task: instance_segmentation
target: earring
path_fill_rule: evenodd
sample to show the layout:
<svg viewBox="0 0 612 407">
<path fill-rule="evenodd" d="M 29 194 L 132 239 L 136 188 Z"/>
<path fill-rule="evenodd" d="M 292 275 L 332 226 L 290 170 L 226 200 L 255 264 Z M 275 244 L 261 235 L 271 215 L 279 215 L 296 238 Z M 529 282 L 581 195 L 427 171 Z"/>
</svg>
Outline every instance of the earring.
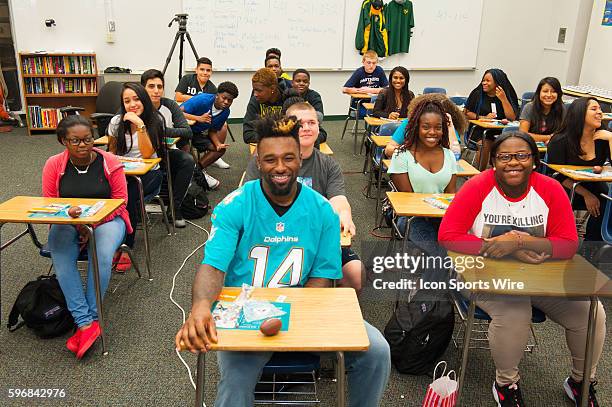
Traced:
<svg viewBox="0 0 612 407">
<path fill-rule="evenodd" d="M 536 165 L 533 165 L 532 168 L 535 169 L 536 167 Z"/>
</svg>

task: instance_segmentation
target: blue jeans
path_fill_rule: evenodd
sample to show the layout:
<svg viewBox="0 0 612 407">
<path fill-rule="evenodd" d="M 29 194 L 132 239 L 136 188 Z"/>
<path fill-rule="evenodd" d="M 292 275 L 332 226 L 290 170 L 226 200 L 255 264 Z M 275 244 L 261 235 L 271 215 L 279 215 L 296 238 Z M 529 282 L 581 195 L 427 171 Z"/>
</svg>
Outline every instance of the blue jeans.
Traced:
<svg viewBox="0 0 612 407">
<path fill-rule="evenodd" d="M 49 232 L 48 245 L 59 284 L 66 299 L 67 306 L 78 326 L 88 325 L 93 321 L 98 319 L 92 261 L 92 256 L 89 256 L 86 293 L 84 292 L 80 274 L 77 268 L 77 261 L 79 254 L 78 231 L 73 225 L 52 225 Z M 112 259 L 115 252 L 124 240 L 126 227 L 122 218 L 117 215 L 113 220 L 98 226 L 93 230 L 95 235 L 102 297 L 107 289 L 111 274 Z"/>
<path fill-rule="evenodd" d="M 364 321 L 370 344 L 369 350 L 364 352 L 345 352 L 345 365 L 348 373 L 349 405 L 353 407 L 361 406 L 366 407 L 373 407 L 378 406 L 383 393 L 387 385 L 391 367 L 390 353 L 389 346 L 381 332 Z M 254 405 L 254 389 L 261 375 L 263 368 L 272 356 L 273 352 L 229 352 L 219 351 L 217 356 L 220 373 L 220 380 L 218 384 L 215 406 L 220 407 L 250 406 Z"/>
<path fill-rule="evenodd" d="M 416 246 L 427 254 L 432 256 L 439 255 L 444 256 L 445 252 L 438 243 L 438 231 L 440 224 L 440 220 L 438 219 L 416 217 L 411 220 L 408 239 Z M 406 234 L 407 217 L 399 217 L 397 220 L 397 225 L 399 230 L 402 234 Z"/>
</svg>

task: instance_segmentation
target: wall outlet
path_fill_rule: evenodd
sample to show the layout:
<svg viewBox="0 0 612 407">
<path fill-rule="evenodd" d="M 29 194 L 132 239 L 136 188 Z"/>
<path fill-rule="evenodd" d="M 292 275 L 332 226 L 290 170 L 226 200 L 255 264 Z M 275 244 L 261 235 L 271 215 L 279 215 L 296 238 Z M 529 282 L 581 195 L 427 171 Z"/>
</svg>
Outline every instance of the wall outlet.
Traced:
<svg viewBox="0 0 612 407">
<path fill-rule="evenodd" d="M 568 28 L 559 28 L 558 37 L 557 41 L 558 41 L 559 44 L 564 44 L 566 39 L 567 29 Z"/>
</svg>

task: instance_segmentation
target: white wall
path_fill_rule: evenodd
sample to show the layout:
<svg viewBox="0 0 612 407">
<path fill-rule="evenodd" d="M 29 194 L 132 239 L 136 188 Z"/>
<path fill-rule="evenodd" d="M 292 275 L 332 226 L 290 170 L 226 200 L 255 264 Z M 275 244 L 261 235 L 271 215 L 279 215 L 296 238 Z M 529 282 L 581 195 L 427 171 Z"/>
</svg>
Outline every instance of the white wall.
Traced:
<svg viewBox="0 0 612 407">
<path fill-rule="evenodd" d="M 606 0 L 595 0 L 592 13 L 591 18 L 580 78 L 580 84 L 596 86 L 608 89 L 612 89 L 612 72 L 610 67 L 612 66 L 612 26 L 601 26 Z"/>
<path fill-rule="evenodd" d="M 492 66 L 504 69 L 509 76 L 519 95 L 526 91 L 533 91 L 543 76 L 557 76 L 563 85 L 576 68 L 572 56 L 580 55 L 580 49 L 573 50 L 576 28 L 580 8 L 586 0 L 486 0 L 484 4 L 476 70 L 464 71 L 412 71 L 410 86 L 419 94 L 425 86 L 441 86 L 447 88 L 449 95 L 467 95 L 479 82 L 484 71 Z M 130 49 L 139 55 L 138 64 L 130 67 L 134 71 L 163 66 L 177 27 L 167 28 L 167 22 L 180 10 L 180 0 L 167 0 L 162 2 L 141 0 L 115 0 L 113 11 L 117 26 L 114 44 L 106 43 L 104 0 L 75 1 L 65 0 L 10 0 L 16 51 L 49 50 L 92 50 L 97 53 L 99 70 L 115 65 L 122 66 L 126 63 L 117 58 L 118 50 Z M 351 72 L 329 71 L 312 73 L 312 87 L 322 94 L 327 115 L 347 114 L 348 97 L 340 93 L 340 88 Z M 217 72 L 212 76 L 215 84 L 229 79 L 237 84 L 241 92 L 232 109 L 232 117 L 242 117 L 246 109 L 252 72 Z M 588 43 L 599 49 L 598 58 L 603 54 L 610 62 L 612 57 L 603 51 L 606 37 L 609 45 L 612 28 L 602 27 L 601 39 L 594 41 L 600 30 L 591 22 Z M 177 82 L 177 54 L 167 72 L 167 95 L 172 95 Z M 559 26 L 567 27 L 567 41 L 563 47 L 555 44 Z M 150 30 L 156 30 L 155 37 L 165 36 L 166 42 L 152 43 Z M 54 17 L 58 26 L 51 28 L 44 27 L 43 20 Z M 200 53 L 205 56 L 206 44 L 196 44 Z M 462 38 L 447 38 L 460 48 Z M 608 69 L 599 68 L 602 85 Z M 594 85 L 598 76 L 590 73 Z M 291 66 L 291 61 L 284 61 L 286 66 Z M 603 0 L 596 0 L 596 4 L 603 4 Z M 592 69 L 605 66 L 600 63 Z M 592 55 L 584 61 L 594 60 Z"/>
</svg>

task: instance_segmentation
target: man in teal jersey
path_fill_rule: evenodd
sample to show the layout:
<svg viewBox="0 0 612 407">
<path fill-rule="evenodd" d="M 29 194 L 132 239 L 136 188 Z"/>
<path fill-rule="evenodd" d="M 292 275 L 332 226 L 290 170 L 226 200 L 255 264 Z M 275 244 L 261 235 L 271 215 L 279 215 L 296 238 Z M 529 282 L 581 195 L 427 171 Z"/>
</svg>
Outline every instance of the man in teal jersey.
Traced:
<svg viewBox="0 0 612 407">
<path fill-rule="evenodd" d="M 240 286 L 243 282 L 259 287 L 298 286 L 311 287 L 330 287 L 331 280 L 341 278 L 340 223 L 329 202 L 312 189 L 301 186 L 297 181 L 301 160 L 297 126 L 295 117 L 276 122 L 268 117 L 258 122 L 259 143 L 257 149 L 261 178 L 247 183 L 227 196 L 213 212 L 211 233 L 205 248 L 205 255 L 194 281 L 191 314 L 175 338 L 177 347 L 183 342 L 189 350 L 205 352 L 218 340 L 210 309 L 224 286 Z M 380 332 L 365 322 L 370 345 L 367 352 L 346 352 L 345 359 L 349 380 L 349 400 L 351 406 L 378 406 L 390 374 L 389 346 Z M 272 352 L 217 352 L 220 375 L 215 406 L 248 406 L 254 403 L 254 389 L 263 368 L 272 356 Z"/>
</svg>

